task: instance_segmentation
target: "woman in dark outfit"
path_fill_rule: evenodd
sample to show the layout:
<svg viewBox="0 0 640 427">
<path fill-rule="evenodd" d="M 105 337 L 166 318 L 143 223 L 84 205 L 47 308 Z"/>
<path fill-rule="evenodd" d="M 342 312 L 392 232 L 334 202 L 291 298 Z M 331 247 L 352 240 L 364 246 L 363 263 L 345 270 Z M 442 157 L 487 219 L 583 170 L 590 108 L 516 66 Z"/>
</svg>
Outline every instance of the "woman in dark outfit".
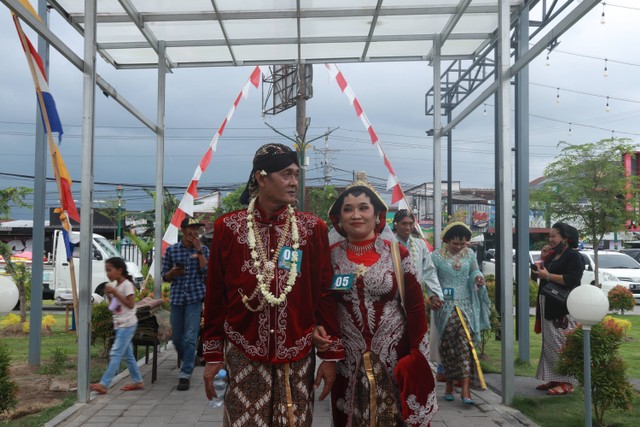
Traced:
<svg viewBox="0 0 640 427">
<path fill-rule="evenodd" d="M 541 258 L 543 262 L 535 273 L 540 280 L 536 318 L 536 333 L 542 333 L 542 348 L 536 377 L 546 382 L 537 386 L 538 390 L 546 390 L 548 395 L 562 395 L 572 393 L 576 382 L 575 378 L 558 374 L 553 368 L 559 357 L 559 352 L 566 342 L 566 333 L 576 327 L 576 321 L 568 314 L 567 305 L 558 303 L 550 298 L 546 298 L 540 291 L 550 282 L 566 286 L 572 289 L 580 285 L 584 269 L 584 261 L 576 249 L 578 245 L 578 233 L 575 228 L 565 223 L 560 222 L 553 225 L 549 238 L 550 244 L 545 246 L 541 252 Z"/>
</svg>

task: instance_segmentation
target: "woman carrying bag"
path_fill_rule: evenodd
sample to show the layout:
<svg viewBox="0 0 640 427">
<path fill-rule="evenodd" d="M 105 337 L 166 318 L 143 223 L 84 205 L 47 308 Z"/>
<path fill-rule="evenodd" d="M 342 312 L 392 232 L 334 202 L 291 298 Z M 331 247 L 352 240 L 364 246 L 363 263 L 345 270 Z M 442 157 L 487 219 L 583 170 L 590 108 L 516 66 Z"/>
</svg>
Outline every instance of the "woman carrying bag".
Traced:
<svg viewBox="0 0 640 427">
<path fill-rule="evenodd" d="M 542 263 L 533 272 L 540 280 L 536 313 L 535 333 L 542 333 L 542 348 L 536 378 L 546 381 L 535 388 L 539 390 L 545 390 L 550 395 L 562 395 L 573 393 L 576 378 L 560 375 L 554 370 L 554 366 L 559 357 L 559 353 L 566 341 L 566 333 L 575 328 L 576 324 L 575 320 L 569 315 L 566 304 L 566 297 L 571 290 L 579 285 L 584 271 L 584 263 L 581 256 L 577 250 L 579 237 L 576 228 L 561 222 L 554 224 L 549 235 L 549 244 L 542 248 L 541 257 Z"/>
</svg>

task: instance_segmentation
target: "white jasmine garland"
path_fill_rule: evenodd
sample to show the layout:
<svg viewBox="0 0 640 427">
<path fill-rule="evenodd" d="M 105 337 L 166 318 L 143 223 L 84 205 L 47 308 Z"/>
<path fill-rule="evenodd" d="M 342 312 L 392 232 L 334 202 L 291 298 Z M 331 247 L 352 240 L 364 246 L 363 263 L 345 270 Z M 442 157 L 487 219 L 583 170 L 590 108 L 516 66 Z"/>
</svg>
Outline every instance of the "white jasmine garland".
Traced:
<svg viewBox="0 0 640 427">
<path fill-rule="evenodd" d="M 282 303 L 291 291 L 296 281 L 298 269 L 298 263 L 299 233 L 294 208 L 289 204 L 287 208 L 288 216 L 284 230 L 272 259 L 272 260 L 267 259 L 265 245 L 261 242 L 257 245 L 255 225 L 253 221 L 254 217 L 256 197 L 250 201 L 247 211 L 247 226 L 248 234 L 247 239 L 254 267 L 258 270 L 258 274 L 256 274 L 257 286 L 250 297 L 243 295 L 242 300 L 246 307 L 251 311 L 258 311 L 262 309 L 263 302 L 256 308 L 251 307 L 248 302 L 256 297 L 259 291 L 263 298 L 270 306 L 276 306 Z M 281 294 L 277 297 L 270 291 L 269 286 L 275 275 L 277 263 L 280 253 L 291 229 L 292 248 L 293 250 L 291 264 L 285 287 Z M 266 175 L 265 171 L 260 171 L 261 174 Z"/>
</svg>

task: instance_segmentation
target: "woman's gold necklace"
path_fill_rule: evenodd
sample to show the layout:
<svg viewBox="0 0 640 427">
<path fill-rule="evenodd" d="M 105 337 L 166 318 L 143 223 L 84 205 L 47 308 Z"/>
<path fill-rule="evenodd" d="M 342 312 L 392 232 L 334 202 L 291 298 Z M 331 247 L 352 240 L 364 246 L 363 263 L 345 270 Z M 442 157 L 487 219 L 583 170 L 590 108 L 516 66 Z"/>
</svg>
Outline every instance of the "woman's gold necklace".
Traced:
<svg viewBox="0 0 640 427">
<path fill-rule="evenodd" d="M 366 253 L 372 251 L 374 248 L 375 243 L 375 240 L 365 245 L 358 245 L 349 241 L 347 241 L 347 245 L 349 250 L 355 254 L 357 256 L 361 256 Z"/>
</svg>

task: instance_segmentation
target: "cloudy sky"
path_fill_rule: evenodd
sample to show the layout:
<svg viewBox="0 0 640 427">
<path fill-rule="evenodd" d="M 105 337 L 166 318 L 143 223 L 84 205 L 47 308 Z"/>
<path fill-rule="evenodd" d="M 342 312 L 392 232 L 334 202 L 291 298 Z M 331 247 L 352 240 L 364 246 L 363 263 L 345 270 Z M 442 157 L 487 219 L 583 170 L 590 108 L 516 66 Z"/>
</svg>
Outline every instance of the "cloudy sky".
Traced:
<svg viewBox="0 0 640 427">
<path fill-rule="evenodd" d="M 640 7 L 635 0 L 613 0 L 605 5 L 605 24 L 601 24 L 602 5 L 598 5 L 560 39 L 560 45 L 547 56 L 545 52 L 530 65 L 531 99 L 531 138 L 530 179 L 540 177 L 546 164 L 556 155 L 559 140 L 575 144 L 622 136 L 640 143 L 640 42 Z M 424 115 L 425 92 L 432 86 L 432 69 L 424 62 L 347 64 L 339 65 L 377 132 L 401 182 L 416 184 L 432 180 L 433 141 L 424 132 L 433 127 L 432 118 Z M 189 182 L 197 164 L 252 69 L 242 68 L 179 69 L 167 76 L 166 111 L 165 182 L 177 196 Z M 117 184 L 125 185 L 126 208 L 133 210 L 149 208 L 152 201 L 140 188 L 155 186 L 155 136 L 114 101 L 96 92 L 95 199 L 115 199 Z M 0 54 L 4 61 L 0 73 L 0 187 L 33 186 L 35 101 L 33 85 L 8 9 L 0 6 Z M 307 114 L 311 119 L 308 140 L 322 135 L 328 128 L 340 128 L 328 138 L 332 183 L 340 184 L 350 180 L 354 170 L 365 170 L 375 183 L 385 181 L 388 173 L 351 106 L 321 65 L 314 66 L 314 97 L 307 103 Z M 295 110 L 275 116 L 261 117 L 261 90 L 251 89 L 248 99 L 243 100 L 220 141 L 210 166 L 200 182 L 203 187 L 230 187 L 246 181 L 254 151 L 262 142 L 289 142 L 266 127 L 265 122 L 293 137 L 295 130 Z M 493 100 L 488 101 L 453 131 L 453 177 L 464 187 L 493 187 L 494 149 Z M 81 179 L 82 74 L 52 48 L 49 81 L 65 131 L 60 149 L 73 179 Z M 153 122 L 156 118 L 156 72 L 151 70 L 116 71 L 98 58 L 98 72 Z M 54 11 L 49 26 L 82 57 L 82 40 Z M 309 151 L 308 185 L 322 184 L 322 151 Z M 31 212 L 15 208 L 12 217 L 29 219 Z M 48 207 L 57 204 L 54 186 L 46 197 Z M 313 144 L 318 149 L 325 147 L 323 137 Z M 74 185 L 74 196 L 80 197 L 80 184 Z M 27 35 L 35 42 L 36 38 L 30 30 Z M 608 75 L 604 78 L 605 57 Z M 48 176 L 53 176 L 48 164 Z"/>
</svg>

